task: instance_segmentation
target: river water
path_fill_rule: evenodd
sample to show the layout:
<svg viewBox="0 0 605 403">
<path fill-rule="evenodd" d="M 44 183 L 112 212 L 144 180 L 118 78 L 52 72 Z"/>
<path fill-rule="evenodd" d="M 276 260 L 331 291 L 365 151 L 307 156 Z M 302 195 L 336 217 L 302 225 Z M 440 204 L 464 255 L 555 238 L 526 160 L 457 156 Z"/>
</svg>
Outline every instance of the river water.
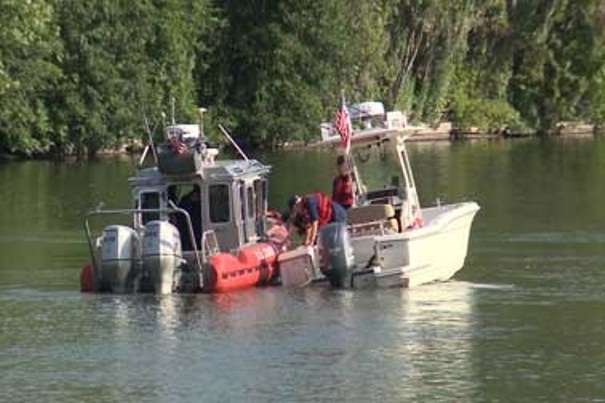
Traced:
<svg viewBox="0 0 605 403">
<path fill-rule="evenodd" d="M 88 259 L 82 228 L 82 215 L 101 200 L 110 208 L 130 204 L 126 181 L 135 162 L 126 158 L 87 162 L 1 162 L 0 168 L 0 402 L 68 401 L 318 401 L 571 402 L 605 401 L 605 185 L 605 140 L 550 140 L 531 140 L 444 144 L 411 144 L 410 151 L 422 202 L 475 200 L 483 207 L 475 219 L 466 265 L 452 281 L 405 290 L 396 289 L 354 292 L 314 288 L 299 289 L 265 288 L 222 295 L 152 296 L 83 295 L 78 292 L 79 267 Z M 297 153 L 292 152 L 264 156 L 274 167 L 271 179 L 271 205 L 283 205 L 290 193 L 329 188 L 334 157 L 323 152 Z"/>
</svg>

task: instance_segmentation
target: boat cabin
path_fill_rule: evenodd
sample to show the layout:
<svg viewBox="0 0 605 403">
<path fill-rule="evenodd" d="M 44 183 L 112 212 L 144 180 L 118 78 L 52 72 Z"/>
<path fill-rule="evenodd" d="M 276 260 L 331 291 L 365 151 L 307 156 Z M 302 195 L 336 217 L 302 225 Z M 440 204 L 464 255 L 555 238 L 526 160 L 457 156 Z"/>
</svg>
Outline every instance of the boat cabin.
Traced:
<svg viewBox="0 0 605 403">
<path fill-rule="evenodd" d="M 148 212 L 140 211 L 134 215 L 134 228 L 139 228 L 151 221 L 158 220 L 170 221 L 179 229 L 183 251 L 201 250 L 203 235 L 213 230 L 220 252 L 229 252 L 245 244 L 256 242 L 265 231 L 268 192 L 267 177 L 271 168 L 255 160 L 213 160 L 219 150 L 205 149 L 201 153 L 189 152 L 179 154 L 172 151 L 158 149 L 159 166 L 139 169 L 134 176 L 129 179 L 135 210 L 153 210 Z M 176 206 L 184 210 L 189 214 L 195 237 L 195 245 L 191 241 L 188 235 L 186 219 L 183 215 L 171 212 Z"/>
</svg>

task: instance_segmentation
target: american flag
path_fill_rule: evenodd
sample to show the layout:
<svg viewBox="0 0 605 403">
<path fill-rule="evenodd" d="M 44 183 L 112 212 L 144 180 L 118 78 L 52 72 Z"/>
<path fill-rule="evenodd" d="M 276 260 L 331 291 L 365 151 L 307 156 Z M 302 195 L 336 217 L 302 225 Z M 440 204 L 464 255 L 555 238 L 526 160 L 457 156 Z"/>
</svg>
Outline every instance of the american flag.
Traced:
<svg viewBox="0 0 605 403">
<path fill-rule="evenodd" d="M 340 135 L 342 143 L 343 148 L 345 149 L 345 153 L 348 154 L 350 150 L 351 142 L 352 130 L 349 113 L 345 102 L 344 93 L 341 98 L 341 101 L 335 117 L 335 121 L 334 126 L 336 130 Z"/>
<path fill-rule="evenodd" d="M 177 135 L 172 135 L 169 140 L 170 148 L 171 149 L 173 153 L 180 154 L 184 153 L 187 149 L 187 148 L 186 144 L 182 141 L 181 136 Z"/>
</svg>

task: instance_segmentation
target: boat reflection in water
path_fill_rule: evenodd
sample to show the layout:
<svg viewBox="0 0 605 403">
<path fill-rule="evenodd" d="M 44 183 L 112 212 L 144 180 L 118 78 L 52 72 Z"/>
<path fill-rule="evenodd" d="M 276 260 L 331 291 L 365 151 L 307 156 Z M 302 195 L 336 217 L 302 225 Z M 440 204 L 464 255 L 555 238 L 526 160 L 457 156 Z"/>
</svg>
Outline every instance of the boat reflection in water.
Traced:
<svg viewBox="0 0 605 403">
<path fill-rule="evenodd" d="M 106 328 L 113 328 L 113 334 L 105 335 L 106 363 L 113 370 L 96 373 L 110 384 L 113 377 L 128 379 L 129 386 L 145 397 L 160 398 L 177 395 L 181 398 L 194 398 L 203 392 L 205 396 L 222 396 L 226 399 L 292 399 L 300 397 L 303 390 L 306 399 L 397 400 L 447 398 L 470 400 L 475 381 L 469 357 L 472 349 L 473 321 L 472 301 L 475 288 L 466 282 L 447 282 L 406 290 L 397 289 L 355 292 L 318 287 L 296 288 L 265 288 L 218 295 L 113 296 L 98 296 L 90 301 L 114 317 L 106 322 Z"/>
<path fill-rule="evenodd" d="M 472 284 L 461 282 L 448 282 L 404 290 L 385 290 L 377 292 L 340 293 L 337 298 L 329 299 L 327 295 L 308 294 L 311 299 L 331 314 L 329 318 L 316 318 L 323 324 L 306 331 L 308 338 L 313 334 L 322 341 L 309 348 L 293 366 L 308 364 L 308 360 L 316 363 L 317 376 L 312 384 L 317 384 L 316 398 L 325 398 L 326 389 L 331 384 L 320 379 L 330 371 L 333 375 L 329 378 L 336 388 L 328 398 L 344 398 L 356 400 L 419 401 L 431 401 L 442 398 L 457 401 L 470 401 L 476 384 L 470 359 L 472 350 L 473 318 L 472 304 L 474 291 Z"/>
</svg>

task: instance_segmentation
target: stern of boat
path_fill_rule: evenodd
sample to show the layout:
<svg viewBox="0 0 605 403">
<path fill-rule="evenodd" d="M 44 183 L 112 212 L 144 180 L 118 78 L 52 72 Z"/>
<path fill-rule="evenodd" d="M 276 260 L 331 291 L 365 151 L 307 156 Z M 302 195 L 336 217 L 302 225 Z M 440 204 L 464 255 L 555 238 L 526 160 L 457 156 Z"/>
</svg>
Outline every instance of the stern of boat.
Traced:
<svg viewBox="0 0 605 403">
<path fill-rule="evenodd" d="M 413 286 L 438 281 L 444 281 L 449 279 L 463 267 L 467 252 L 471 226 L 479 207 L 476 203 L 472 202 L 463 203 L 426 208 L 422 210 L 425 223 L 422 228 L 407 231 L 400 234 L 387 235 L 375 238 L 375 250 L 376 260 L 373 267 L 379 284 L 383 282 L 394 286 L 392 276 L 400 277 L 402 286 Z"/>
</svg>

